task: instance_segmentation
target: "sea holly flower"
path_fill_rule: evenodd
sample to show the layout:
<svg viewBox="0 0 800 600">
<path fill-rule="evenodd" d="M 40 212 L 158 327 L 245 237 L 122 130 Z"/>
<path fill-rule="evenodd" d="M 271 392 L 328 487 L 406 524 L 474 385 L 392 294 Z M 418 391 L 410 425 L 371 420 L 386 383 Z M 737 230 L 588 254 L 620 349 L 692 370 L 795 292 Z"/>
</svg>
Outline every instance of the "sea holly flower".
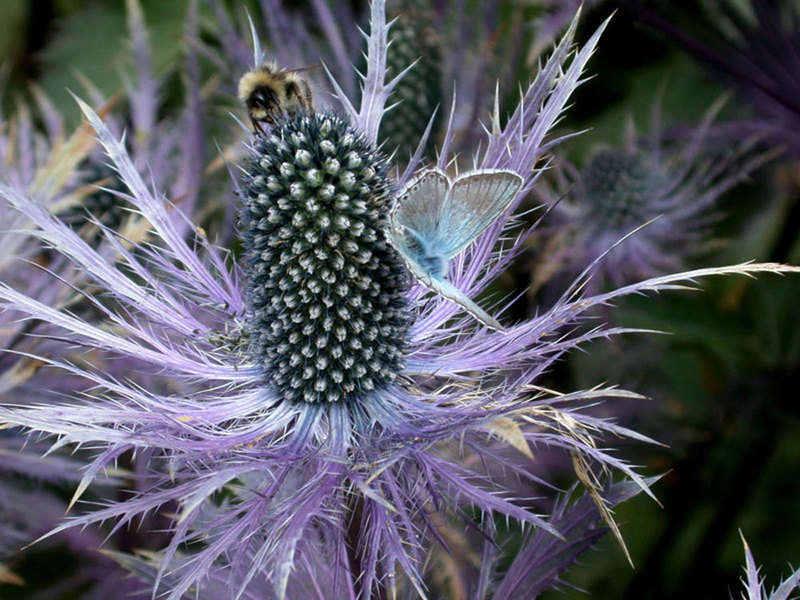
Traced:
<svg viewBox="0 0 800 600">
<path fill-rule="evenodd" d="M 276 123 L 270 136 L 256 136 L 251 160 L 246 170 L 241 225 L 247 257 L 252 319 L 249 330 L 265 376 L 279 396 L 296 402 L 363 402 L 364 395 L 393 383 L 401 372 L 410 320 L 406 304 L 407 277 L 401 260 L 386 238 L 386 217 L 391 199 L 386 160 L 374 151 L 361 135 L 332 113 L 291 116 Z"/>
<path fill-rule="evenodd" d="M 548 204 L 555 207 L 556 217 L 562 223 L 554 230 L 564 239 L 560 254 L 573 272 L 580 272 L 589 262 L 598 261 L 598 280 L 618 285 L 686 268 L 687 262 L 712 248 L 712 227 L 718 216 L 715 210 L 721 196 L 765 162 L 771 155 L 755 150 L 757 138 L 752 137 L 723 148 L 709 140 L 713 120 L 721 107 L 720 101 L 709 109 L 701 121 L 685 138 L 667 137 L 662 128 L 659 104 L 654 107 L 650 132 L 640 136 L 630 124 L 622 146 L 597 148 L 579 167 L 562 160 L 553 170 L 552 185 L 537 187 L 536 194 Z"/>
<path fill-rule="evenodd" d="M 388 28 L 383 1 L 372 2 L 366 74 L 360 103 L 354 104 L 333 79 L 341 111 L 286 115 L 251 140 L 241 188 L 244 269 L 211 242 L 175 203 L 143 178 L 123 143 L 85 103 L 80 104 L 126 189 L 125 199 L 152 227 L 148 244 L 134 244 L 105 229 L 113 254 L 96 249 L 29 195 L 3 184 L 0 193 L 39 228 L 37 234 L 92 278 L 94 290 L 83 295 L 105 318 L 99 324 L 45 304 L 8 285 L 0 285 L 0 304 L 5 310 L 60 328 L 62 337 L 109 357 L 136 360 L 136 383 L 80 361 L 38 356 L 39 360 L 86 380 L 93 388 L 83 396 L 49 405 L 0 405 L 0 421 L 99 451 L 75 493 L 127 451 L 149 458 L 141 487 L 125 500 L 113 500 L 69 520 L 60 529 L 113 520 L 117 529 L 158 510 L 173 515 L 170 540 L 160 557 L 153 587 L 171 600 L 225 578 L 230 598 L 244 598 L 270 584 L 261 597 L 308 597 L 308 588 L 324 598 L 394 597 L 401 592 L 425 597 L 424 568 L 431 545 L 443 541 L 439 525 L 477 527 L 489 535 L 496 516 L 559 536 L 557 526 L 531 509 L 528 500 L 509 497 L 501 479 L 462 462 L 464 453 L 527 478 L 520 462 L 496 452 L 496 438 L 531 457 L 531 445 L 559 448 L 571 454 L 578 474 L 606 521 L 614 526 L 598 485 L 599 469 L 619 470 L 647 492 L 647 482 L 601 443 L 604 433 L 646 439 L 586 410 L 603 399 L 639 397 L 611 387 L 556 394 L 540 387 L 540 376 L 568 351 L 594 339 L 627 331 L 609 326 L 579 327 L 583 316 L 625 294 L 684 288 L 692 279 L 713 274 L 791 271 L 776 264 L 748 264 L 662 276 L 599 295 L 583 295 L 584 273 L 552 308 L 528 322 L 505 323 L 501 308 L 491 311 L 505 331 L 485 327 L 448 298 L 429 292 L 404 269 L 389 218 L 396 194 L 425 174 L 455 170 L 452 126 L 445 136 L 436 167 L 419 169 L 425 136 L 405 170 L 394 179 L 377 143 L 386 101 L 404 73 L 386 81 Z M 468 173 L 512 173 L 521 190 L 469 245 L 431 271 L 472 300 L 506 268 L 530 231 L 513 216 L 522 196 L 536 183 L 550 130 L 561 115 L 602 33 L 602 26 L 581 49 L 573 49 L 574 22 L 505 124 L 495 110 L 485 145 Z M 441 258 L 438 247 L 417 257 Z"/>
</svg>

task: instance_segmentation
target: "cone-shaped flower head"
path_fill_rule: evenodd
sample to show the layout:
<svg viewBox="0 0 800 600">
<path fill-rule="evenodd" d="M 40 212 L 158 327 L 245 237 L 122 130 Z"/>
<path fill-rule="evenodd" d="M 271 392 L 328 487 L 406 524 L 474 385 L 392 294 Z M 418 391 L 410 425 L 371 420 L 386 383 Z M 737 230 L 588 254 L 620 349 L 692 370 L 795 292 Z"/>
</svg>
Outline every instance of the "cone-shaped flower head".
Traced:
<svg viewBox="0 0 800 600">
<path fill-rule="evenodd" d="M 387 241 L 388 213 L 391 199 L 386 160 L 370 146 L 360 134 L 334 114 L 298 114 L 280 119 L 269 134 L 255 137 L 242 192 L 241 227 L 245 244 L 252 320 L 249 327 L 258 361 L 275 392 L 286 399 L 305 402 L 360 400 L 364 394 L 392 383 L 401 370 L 410 318 L 406 304 L 407 274 L 398 253 Z"/>
<path fill-rule="evenodd" d="M 602 227 L 619 231 L 630 230 L 656 216 L 652 200 L 664 184 L 663 176 L 656 165 L 649 164 L 646 155 L 635 150 L 631 151 L 624 149 L 605 149 L 597 152 L 587 161 L 581 172 L 587 202 L 591 203 L 591 210 Z"/>
<path fill-rule="evenodd" d="M 429 2 L 423 0 L 387 2 L 388 18 L 396 19 L 390 32 L 391 42 L 387 50 L 387 74 L 392 77 L 415 65 L 399 83 L 389 101 L 397 105 L 387 112 L 381 124 L 380 139 L 386 141 L 387 148 L 394 150 L 396 146 L 399 159 L 404 160 L 413 152 L 426 128 L 429 120 L 443 102 L 443 35 L 436 31 L 437 17 Z M 442 119 L 436 118 L 427 150 L 433 150 L 433 142 L 437 139 Z"/>
</svg>

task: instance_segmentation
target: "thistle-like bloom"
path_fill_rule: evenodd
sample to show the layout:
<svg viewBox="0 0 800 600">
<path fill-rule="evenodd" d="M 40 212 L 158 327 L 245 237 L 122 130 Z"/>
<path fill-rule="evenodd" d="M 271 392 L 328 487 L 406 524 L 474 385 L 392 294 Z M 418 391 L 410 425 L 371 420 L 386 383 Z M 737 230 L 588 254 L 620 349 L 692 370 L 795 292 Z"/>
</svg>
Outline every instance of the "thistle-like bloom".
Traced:
<svg viewBox="0 0 800 600">
<path fill-rule="evenodd" d="M 714 208 L 722 195 L 745 178 L 767 159 L 768 155 L 753 151 L 754 138 L 721 150 L 707 142 L 710 127 L 720 106 L 717 102 L 686 139 L 667 139 L 661 129 L 659 107 L 655 108 L 650 132 L 645 136 L 638 136 L 631 125 L 623 146 L 597 149 L 579 169 L 565 161 L 554 169 L 553 186 L 537 188 L 537 193 L 547 204 L 554 205 L 564 225 L 558 230 L 571 232 L 562 251 L 573 272 L 578 272 L 597 260 L 599 279 L 618 285 L 686 268 L 687 260 L 700 254 L 710 246 L 712 225 L 716 219 Z"/>
<path fill-rule="evenodd" d="M 270 137 L 260 136 L 254 141 L 253 156 L 246 169 L 241 226 L 247 255 L 251 319 L 245 335 L 277 396 L 296 402 L 361 403 L 374 389 L 389 389 L 401 372 L 411 318 L 406 305 L 407 277 L 402 260 L 386 238 L 391 185 L 386 160 L 356 131 L 334 114 L 313 114 L 287 118 L 276 124 Z"/>
<path fill-rule="evenodd" d="M 743 130 L 763 134 L 774 144 L 789 150 L 796 156 L 800 151 L 800 40 L 800 11 L 793 0 L 750 0 L 749 4 L 723 0 L 722 2 L 691 6 L 680 3 L 649 4 L 641 2 L 627 2 L 631 9 L 647 23 L 667 34 L 712 71 L 753 108 L 758 118 L 740 123 L 738 134 Z"/>
<path fill-rule="evenodd" d="M 7 285 L 0 286 L 0 303 L 5 309 L 59 327 L 67 338 L 111 357 L 137 360 L 137 375 L 149 374 L 146 388 L 83 363 L 39 357 L 94 384 L 84 396 L 50 406 L 0 406 L 0 421 L 100 449 L 77 491 L 127 450 L 150 458 L 144 486 L 133 495 L 71 519 L 64 528 L 112 519 L 118 528 L 159 509 L 174 515 L 170 541 L 160 558 L 154 585 L 170 600 L 177 600 L 207 581 L 215 585 L 224 577 L 231 597 L 241 599 L 271 583 L 258 597 L 341 598 L 425 594 L 424 565 L 442 522 L 473 525 L 489 533 L 493 517 L 502 516 L 556 535 L 558 528 L 530 509 L 526 499 L 511 498 L 492 470 L 473 470 L 460 459 L 466 453 L 526 477 L 521 464 L 498 453 L 490 438 L 499 438 L 530 457 L 530 443 L 571 452 L 580 480 L 594 488 L 593 466 L 621 470 L 644 490 L 648 485 L 624 462 L 599 445 L 603 432 L 645 438 L 582 410 L 604 398 L 638 396 L 612 388 L 557 394 L 536 386 L 541 374 L 565 353 L 590 340 L 624 331 L 609 327 L 581 330 L 581 315 L 624 294 L 677 288 L 690 279 L 710 274 L 789 270 L 778 265 L 743 265 L 671 275 L 594 296 L 581 295 L 582 277 L 545 314 L 498 331 L 483 327 L 447 298 L 431 296 L 407 274 L 391 240 L 390 217 L 396 191 L 411 181 L 426 143 L 424 137 L 405 172 L 393 181 L 376 142 L 385 105 L 401 74 L 386 82 L 387 29 L 383 1 L 372 2 L 367 71 L 359 109 L 333 80 L 342 112 L 289 115 L 252 140 L 241 193 L 244 266 L 242 271 L 160 192 L 147 185 L 122 143 L 86 104 L 81 107 L 128 191 L 125 197 L 151 226 L 154 240 L 131 248 L 111 231 L 105 231 L 113 254 L 95 249 L 33 199 L 3 184 L 0 193 L 40 228 L 38 234 L 92 278 L 98 292 L 84 295 L 106 318 L 100 325 L 48 306 Z M 496 115 L 475 170 L 512 174 L 527 192 L 537 180 L 546 135 L 561 114 L 603 30 L 573 52 L 574 22 L 505 125 Z M 451 285 L 474 298 L 506 268 L 530 231 L 520 227 L 513 216 L 519 197 L 465 249 L 443 265 Z M 445 172 L 452 161 L 452 129 L 439 154 L 438 170 Z M 467 195 L 463 209 L 480 210 L 480 197 Z"/>
<path fill-rule="evenodd" d="M 391 31 L 391 41 L 387 53 L 387 76 L 391 77 L 415 65 L 397 85 L 392 100 L 398 102 L 394 110 L 390 110 L 382 121 L 379 139 L 385 140 L 388 148 L 396 148 L 400 158 L 404 159 L 412 154 L 432 115 L 443 102 L 444 82 L 450 78 L 443 77 L 443 57 L 445 41 L 441 18 L 425 0 L 415 0 L 411 2 L 399 1 L 387 2 L 387 18 L 396 19 Z M 428 146 L 433 151 L 433 142 L 438 136 L 442 119 L 437 119 Z"/>
<path fill-rule="evenodd" d="M 76 234 L 107 256 L 114 251 L 103 242 L 102 227 L 114 227 L 124 236 L 142 239 L 135 226 L 136 218 L 122 208 L 115 172 L 105 165 L 106 155 L 99 150 L 91 128 L 84 124 L 70 133 L 47 97 L 34 87 L 35 120 L 26 104 L 19 104 L 16 116 L 7 119 L 0 113 L 0 179 L 5 187 L 27 196 L 60 217 Z M 43 458 L 50 446 L 16 430 L 0 429 L 0 582 L 22 583 L 3 563 L 26 560 L 19 550 L 56 525 L 64 514 L 63 488 L 73 488 L 81 481 L 81 459 L 51 451 Z M 163 158 L 168 155 L 173 159 L 198 157 L 199 109 L 196 75 L 189 64 L 191 100 L 180 116 L 184 136 L 170 130 L 166 136 L 157 134 L 175 126 L 158 121 L 158 82 L 152 74 L 144 22 L 138 1 L 128 2 L 130 32 L 136 61 L 133 81 L 125 98 L 132 127 L 131 149 L 141 170 L 163 185 L 172 185 L 175 194 L 192 206 L 197 195 L 185 183 L 203 169 L 194 162 L 169 165 Z M 0 312 L 0 393 L 5 403 L 32 406 L 45 401 L 80 393 L 88 381 L 42 367 L 37 354 L 68 361 L 77 352 L 85 361 L 96 359 L 84 349 L 60 343 L 58 328 L 37 319 L 20 320 L 13 312 Z M 33 233 L 34 223 L 2 197 L 0 201 L 0 279 L 54 310 L 65 310 L 91 318 L 76 289 L 90 285 L 83 271 L 74 268 L 66 257 L 54 252 Z M 67 580 L 53 585 L 82 590 L 82 598 L 108 598 L 112 590 L 122 594 L 132 590 L 119 581 L 125 573 L 96 553 L 102 538 L 92 532 L 66 532 L 50 541 L 55 545 L 67 543 L 71 554 L 82 557 L 76 572 Z M 111 127 L 121 131 L 124 116 L 110 113 L 109 103 L 101 111 Z M 126 373 L 132 363 L 121 361 L 109 368 Z M 85 83 L 98 104 L 104 101 L 89 82 Z M 49 591 L 35 585 L 30 594 L 48 595 Z M 156 169 L 149 168 L 150 157 L 159 157 Z M 33 124 L 37 119 L 45 126 L 41 132 Z M 119 480 L 106 480 L 105 484 L 118 485 Z M 103 184 L 117 191 L 98 189 Z M 53 285 L 55 278 L 66 285 Z"/>
</svg>

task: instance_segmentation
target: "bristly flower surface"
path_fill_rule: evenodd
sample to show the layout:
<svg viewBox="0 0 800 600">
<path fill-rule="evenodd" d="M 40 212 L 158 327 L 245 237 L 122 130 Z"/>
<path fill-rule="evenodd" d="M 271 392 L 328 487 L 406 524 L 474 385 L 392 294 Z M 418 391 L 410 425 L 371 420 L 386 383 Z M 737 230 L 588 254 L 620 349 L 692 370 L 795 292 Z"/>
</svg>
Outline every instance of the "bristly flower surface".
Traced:
<svg viewBox="0 0 800 600">
<path fill-rule="evenodd" d="M 355 400 L 377 388 L 384 389 L 394 382 L 401 369 L 410 319 L 406 304 L 408 280 L 402 261 L 386 238 L 391 184 L 387 177 L 387 163 L 358 133 L 334 114 L 302 114 L 277 121 L 270 135 L 255 137 L 252 158 L 248 161 L 242 194 L 241 229 L 245 244 L 251 316 L 249 330 L 264 374 L 279 395 L 290 400 L 334 402 Z"/>
<path fill-rule="evenodd" d="M 448 81 L 443 72 L 443 60 L 445 37 L 442 31 L 444 24 L 428 2 L 421 0 L 387 2 L 387 18 L 396 19 L 390 33 L 391 39 L 387 53 L 387 76 L 391 77 L 406 70 L 410 65 L 415 65 L 398 84 L 390 101 L 398 104 L 386 113 L 381 125 L 380 140 L 385 140 L 387 149 L 397 148 L 398 159 L 404 160 L 412 154 L 432 115 L 437 112 L 427 149 L 432 154 L 442 124 L 441 111 L 436 111 L 443 103 L 443 83 Z"/>
<path fill-rule="evenodd" d="M 245 266 L 242 270 L 160 191 L 149 186 L 121 141 L 85 103 L 80 105 L 129 193 L 124 197 L 151 226 L 151 242 L 137 245 L 106 231 L 113 252 L 97 250 L 25 192 L 0 184 L 0 193 L 40 229 L 36 232 L 93 280 L 93 291 L 83 295 L 106 319 L 102 325 L 45 304 L 7 284 L 0 285 L 1 307 L 59 328 L 65 338 L 110 357 L 135 359 L 150 379 L 145 387 L 82 362 L 38 357 L 94 385 L 85 395 L 50 405 L 0 405 L 1 421 L 99 450 L 74 497 L 106 466 L 128 451 L 151 457 L 143 486 L 128 498 L 112 500 L 66 522 L 61 529 L 109 520 L 118 528 L 157 510 L 174 516 L 170 541 L 158 560 L 154 592 L 174 600 L 225 580 L 230 598 L 250 598 L 255 588 L 261 598 L 359 598 L 425 595 L 424 569 L 431 544 L 443 540 L 439 527 L 469 524 L 490 533 L 493 517 L 504 517 L 558 536 L 558 525 L 529 509 L 528 499 L 509 497 L 501 478 L 471 469 L 461 458 L 466 453 L 526 478 L 521 463 L 495 451 L 498 438 L 530 459 L 532 443 L 571 452 L 579 479 L 599 499 L 598 469 L 620 470 L 647 492 L 647 483 L 600 442 L 604 433 L 647 439 L 585 410 L 605 398 L 639 398 L 618 389 L 595 389 L 561 394 L 539 388 L 539 377 L 567 352 L 591 340 L 626 331 L 602 325 L 588 330 L 578 326 L 586 312 L 626 294 L 683 288 L 695 278 L 713 274 L 789 271 L 778 264 L 749 264 L 663 276 L 599 295 L 584 295 L 585 277 L 578 278 L 553 307 L 532 320 L 507 324 L 504 333 L 482 326 L 457 305 L 410 280 L 387 241 L 386 209 L 392 195 L 412 179 L 427 141 L 423 137 L 405 173 L 390 181 L 377 142 L 386 103 L 403 74 L 386 82 L 387 24 L 382 0 L 371 4 L 366 75 L 358 108 L 335 82 L 342 113 L 294 114 L 252 141 L 243 186 L 242 228 Z M 575 21 L 505 124 L 496 112 L 474 167 L 479 172 L 512 174 L 526 193 L 536 182 L 548 132 L 561 115 L 602 33 L 602 26 L 580 50 L 572 49 Z M 448 282 L 473 298 L 505 270 L 530 232 L 513 217 L 519 198 L 446 265 Z M 453 168 L 451 128 L 439 153 L 438 170 Z M 600 500 L 599 512 L 610 523 L 608 507 Z"/>
</svg>

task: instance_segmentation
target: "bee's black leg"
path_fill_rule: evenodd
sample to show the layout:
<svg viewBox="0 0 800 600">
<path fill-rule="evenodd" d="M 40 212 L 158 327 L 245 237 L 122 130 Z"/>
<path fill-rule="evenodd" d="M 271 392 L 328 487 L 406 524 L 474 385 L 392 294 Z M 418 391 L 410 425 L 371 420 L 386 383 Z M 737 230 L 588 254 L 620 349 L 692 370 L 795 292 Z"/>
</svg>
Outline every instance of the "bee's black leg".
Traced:
<svg viewBox="0 0 800 600">
<path fill-rule="evenodd" d="M 251 118 L 251 122 L 255 133 L 265 135 L 266 133 L 266 129 L 263 121 L 258 119 Z"/>
<path fill-rule="evenodd" d="M 313 111 L 314 109 L 313 95 L 310 86 L 304 78 L 302 81 L 301 79 L 302 93 L 302 101 L 301 103 L 306 111 Z"/>
<path fill-rule="evenodd" d="M 304 107 L 303 103 L 303 99 L 301 96 L 299 88 L 295 82 L 289 82 L 285 88 L 285 92 L 288 99 L 294 100 L 298 101 L 299 104 Z"/>
</svg>

